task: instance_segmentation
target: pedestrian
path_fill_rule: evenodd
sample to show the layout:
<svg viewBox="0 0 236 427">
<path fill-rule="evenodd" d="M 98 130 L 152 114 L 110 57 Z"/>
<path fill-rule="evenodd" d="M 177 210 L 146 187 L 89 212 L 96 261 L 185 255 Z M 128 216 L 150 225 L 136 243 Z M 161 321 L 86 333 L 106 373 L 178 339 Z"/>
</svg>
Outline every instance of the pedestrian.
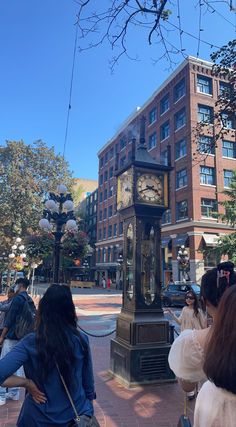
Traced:
<svg viewBox="0 0 236 427">
<path fill-rule="evenodd" d="M 231 286 L 224 294 L 221 299 L 214 324 L 211 329 L 210 339 L 206 347 L 204 364 L 203 369 L 208 379 L 202 387 L 197 398 L 194 416 L 194 427 L 206 427 L 220 426 L 235 427 L 236 423 L 236 316 L 235 312 L 236 302 L 236 286 Z"/>
<path fill-rule="evenodd" d="M 201 330 L 184 330 L 175 340 L 172 345 L 169 355 L 169 363 L 170 367 L 179 379 L 184 391 L 189 392 L 194 390 L 197 382 L 207 379 L 203 369 L 205 358 L 207 344 L 211 334 L 212 327 L 214 324 L 217 314 L 220 301 L 225 291 L 232 286 L 234 287 L 236 283 L 236 275 L 234 271 L 230 271 L 230 285 L 228 282 L 227 277 L 219 274 L 221 265 L 206 272 L 203 276 L 201 282 L 201 297 L 206 305 L 207 311 L 213 320 L 213 325 Z"/>
<path fill-rule="evenodd" d="M 199 306 L 198 298 L 194 291 L 187 291 L 185 298 L 186 306 L 183 308 L 179 317 L 177 317 L 173 311 L 169 308 L 166 309 L 173 317 L 178 324 L 181 325 L 181 332 L 187 329 L 196 330 L 203 329 L 207 327 L 207 316 Z M 196 390 L 192 390 L 187 393 L 187 396 L 189 400 L 196 398 Z M 196 387 L 198 388 L 198 384 Z"/>
<path fill-rule="evenodd" d="M 62 285 L 51 285 L 47 290 L 39 303 L 36 325 L 36 330 L 22 339 L 0 362 L 0 382 L 6 386 L 11 385 L 24 387 L 27 391 L 17 422 L 17 427 L 66 427 L 78 425 L 72 421 L 76 418 L 63 382 L 67 387 L 76 411 L 84 422 L 83 426 L 99 426 L 94 417 L 93 400 L 95 396 L 94 382 L 91 355 L 87 336 L 77 329 L 77 321 L 75 308 L 69 286 Z M 27 378 L 21 378 L 12 374 L 23 364 Z"/>
<path fill-rule="evenodd" d="M 12 302 L 12 298 L 15 296 L 14 287 L 9 287 L 7 294 L 7 299 L 0 302 L 0 336 L 3 330 L 5 317 L 10 307 Z"/>
<path fill-rule="evenodd" d="M 181 327 L 181 332 L 187 329 L 203 329 L 207 327 L 207 316 L 199 306 L 198 298 L 194 291 L 191 290 L 186 293 L 185 297 L 185 301 L 186 305 L 182 310 L 180 316 L 176 316 L 174 312 L 170 308 L 166 308 L 166 312 L 167 310 Z"/>
<path fill-rule="evenodd" d="M 111 280 L 108 276 L 107 283 L 107 288 L 109 292 L 111 288 Z"/>
<path fill-rule="evenodd" d="M 106 286 L 106 281 L 104 276 L 102 279 L 102 286 L 105 290 Z"/>
<path fill-rule="evenodd" d="M 14 290 L 16 294 L 12 300 L 10 307 L 4 320 L 4 327 L 1 334 L 0 339 L 0 345 L 2 345 L 1 358 L 3 358 L 8 352 L 12 350 L 19 340 L 16 334 L 16 329 L 17 321 L 20 317 L 24 307 L 26 300 L 32 308 L 32 312 L 36 311 L 33 300 L 31 298 L 27 293 L 27 289 L 29 285 L 29 280 L 25 278 L 20 278 L 16 280 Z M 0 405 L 4 405 L 6 403 L 6 399 L 19 400 L 19 387 L 8 388 L 8 394 L 5 387 L 0 387 Z M 19 366 L 17 374 L 19 375 L 23 375 L 23 371 L 21 366 Z"/>
</svg>

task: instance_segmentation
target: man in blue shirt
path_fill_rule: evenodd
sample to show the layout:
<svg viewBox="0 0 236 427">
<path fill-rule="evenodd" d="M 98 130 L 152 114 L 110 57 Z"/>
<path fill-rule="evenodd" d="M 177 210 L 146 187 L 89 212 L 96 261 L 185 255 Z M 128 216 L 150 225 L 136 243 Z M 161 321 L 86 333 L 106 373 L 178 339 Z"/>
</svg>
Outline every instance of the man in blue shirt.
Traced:
<svg viewBox="0 0 236 427">
<path fill-rule="evenodd" d="M 26 291 L 29 285 L 29 280 L 25 278 L 19 278 L 15 283 L 15 288 L 14 288 L 16 296 L 13 299 L 9 310 L 7 313 L 4 324 L 4 327 L 0 337 L 0 345 L 3 344 L 1 355 L 1 359 L 17 344 L 18 340 L 15 334 L 16 321 L 18 317 L 21 313 L 23 309 L 26 299 L 28 303 L 34 305 L 33 301 Z M 7 393 L 5 387 L 0 387 L 0 405 L 4 405 L 7 398 L 14 400 L 19 400 L 19 388 L 9 388 Z M 23 370 L 22 366 L 15 374 L 19 376 L 24 376 Z"/>
</svg>

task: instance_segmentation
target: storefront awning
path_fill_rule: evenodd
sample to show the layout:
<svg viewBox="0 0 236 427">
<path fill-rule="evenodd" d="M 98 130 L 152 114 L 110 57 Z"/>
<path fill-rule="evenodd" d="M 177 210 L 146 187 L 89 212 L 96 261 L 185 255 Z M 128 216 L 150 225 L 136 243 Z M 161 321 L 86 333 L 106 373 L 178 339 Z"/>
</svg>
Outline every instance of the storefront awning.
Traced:
<svg viewBox="0 0 236 427">
<path fill-rule="evenodd" d="M 214 246 L 214 247 L 216 246 L 218 242 L 219 236 L 215 234 L 208 234 L 204 233 L 203 236 L 203 238 L 206 244 L 206 246 L 210 246 L 210 247 Z"/>
<path fill-rule="evenodd" d="M 169 237 L 163 237 L 161 240 L 161 247 L 163 248 L 168 247 L 169 243 L 171 240 L 172 239 L 168 236 Z"/>
<path fill-rule="evenodd" d="M 183 235 L 179 235 L 174 239 L 173 244 L 173 246 L 178 247 L 182 246 L 180 245 L 185 245 L 186 241 L 188 237 L 188 235 L 186 234 L 181 234 Z"/>
</svg>

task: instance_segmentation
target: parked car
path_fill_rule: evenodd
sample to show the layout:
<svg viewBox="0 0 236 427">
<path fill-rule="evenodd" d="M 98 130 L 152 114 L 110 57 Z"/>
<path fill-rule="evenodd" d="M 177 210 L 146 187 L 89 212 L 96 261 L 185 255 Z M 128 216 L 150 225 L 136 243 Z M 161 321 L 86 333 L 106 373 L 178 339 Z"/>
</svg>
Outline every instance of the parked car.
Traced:
<svg viewBox="0 0 236 427">
<path fill-rule="evenodd" d="M 197 283 L 193 282 L 176 282 L 170 284 L 163 290 L 162 295 L 162 301 L 164 306 L 169 306 L 176 305 L 181 306 L 181 307 L 185 305 L 185 296 L 187 291 L 193 290 L 200 299 L 200 287 Z"/>
</svg>

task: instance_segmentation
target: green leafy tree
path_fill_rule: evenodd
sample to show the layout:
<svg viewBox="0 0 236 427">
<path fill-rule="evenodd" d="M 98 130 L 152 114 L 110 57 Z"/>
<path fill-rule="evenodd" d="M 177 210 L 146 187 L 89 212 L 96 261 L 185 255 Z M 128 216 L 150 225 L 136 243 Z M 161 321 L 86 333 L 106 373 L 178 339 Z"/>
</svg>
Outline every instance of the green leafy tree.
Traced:
<svg viewBox="0 0 236 427">
<path fill-rule="evenodd" d="M 67 163 L 62 156 L 55 154 L 54 148 L 48 148 L 44 142 L 38 141 L 32 144 L 28 145 L 21 141 L 7 141 L 5 145 L 0 145 L 0 239 L 3 245 L 9 250 L 13 236 L 19 234 L 23 236 L 38 228 L 38 222 L 42 215 L 44 198 L 49 191 L 54 191 L 59 182 L 63 182 L 71 189 L 73 181 Z"/>
<path fill-rule="evenodd" d="M 212 75 L 224 79 L 226 84 L 219 94 L 218 98 L 215 104 L 214 112 L 214 116 L 210 118 L 214 125 L 209 127 L 209 121 L 197 123 L 195 133 L 195 139 L 197 146 L 197 158 L 199 161 L 199 154 L 201 154 L 201 158 L 206 158 L 212 150 L 212 147 L 217 147 L 218 142 L 228 137 L 231 141 L 232 137 L 235 141 L 235 129 L 231 129 L 231 126 L 235 128 L 236 124 L 235 112 L 236 110 L 236 38 L 223 46 L 217 51 L 211 54 L 211 59 L 213 63 L 212 70 Z M 212 137 L 212 142 L 202 153 L 202 146 L 199 138 L 204 135 L 208 135 Z M 233 126 L 228 125 L 232 123 Z"/>
</svg>

